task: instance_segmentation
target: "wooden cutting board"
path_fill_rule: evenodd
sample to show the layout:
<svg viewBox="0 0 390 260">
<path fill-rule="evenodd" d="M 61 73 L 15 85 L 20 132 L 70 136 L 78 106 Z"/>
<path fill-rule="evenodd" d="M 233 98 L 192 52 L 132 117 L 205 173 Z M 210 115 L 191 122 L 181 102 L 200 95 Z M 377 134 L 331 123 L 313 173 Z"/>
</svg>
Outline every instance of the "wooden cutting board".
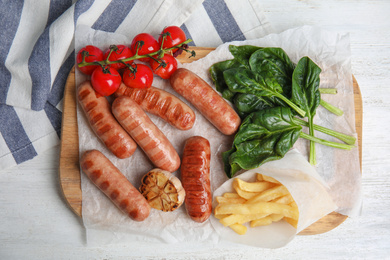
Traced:
<svg viewBox="0 0 390 260">
<path fill-rule="evenodd" d="M 64 103 L 63 110 L 60 155 L 59 178 L 62 191 L 65 199 L 71 209 L 80 217 L 82 213 L 82 197 L 79 162 L 79 150 L 76 101 L 75 70 L 73 68 L 69 75 L 65 86 L 64 95 Z M 307 228 L 300 233 L 302 235 L 311 235 L 323 233 L 332 230 L 343 222 L 348 217 L 335 212 L 332 212 Z M 359 155 L 361 168 L 362 154 L 362 99 L 360 90 L 356 80 L 353 76 L 353 84 L 355 107 L 355 113 L 356 131 L 358 135 Z M 204 57 L 215 48 L 191 47 L 191 50 L 196 50 L 196 57 L 188 58 L 188 54 L 184 53 L 177 58 L 182 63 L 188 63 Z"/>
</svg>

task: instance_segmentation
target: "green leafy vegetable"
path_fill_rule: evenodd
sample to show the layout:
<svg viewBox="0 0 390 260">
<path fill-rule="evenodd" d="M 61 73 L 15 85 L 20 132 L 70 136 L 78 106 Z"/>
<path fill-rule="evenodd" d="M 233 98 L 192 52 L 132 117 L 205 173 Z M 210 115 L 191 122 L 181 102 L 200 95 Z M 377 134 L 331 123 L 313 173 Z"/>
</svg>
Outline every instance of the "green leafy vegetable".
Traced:
<svg viewBox="0 0 390 260">
<path fill-rule="evenodd" d="M 246 45 L 240 46 L 230 45 L 229 48 L 229 50 L 233 56 L 236 61 L 247 68 L 249 68 L 249 60 L 252 54 L 256 51 L 260 49 L 262 49 L 262 47 L 254 46 L 250 45 Z"/>
<path fill-rule="evenodd" d="M 246 117 L 241 126 L 234 139 L 233 148 L 223 154 L 225 171 L 230 178 L 234 176 L 236 172 L 242 169 L 250 169 L 258 167 L 265 162 L 282 158 L 294 144 L 298 138 L 302 127 L 293 122 L 291 111 L 289 108 L 281 107 L 266 109 L 255 112 Z"/>
<path fill-rule="evenodd" d="M 292 94 L 291 101 L 298 105 L 301 109 L 305 111 L 308 118 L 309 128 L 309 134 L 314 137 L 313 120 L 316 113 L 316 110 L 319 105 L 321 100 L 319 91 L 320 77 L 321 70 L 312 60 L 307 57 L 302 57 L 299 61 L 296 67 L 293 72 L 292 79 Z M 309 162 L 313 165 L 317 164 L 316 163 L 315 142 L 310 141 L 310 151 Z"/>
<path fill-rule="evenodd" d="M 264 78 L 256 75 L 250 70 L 243 68 L 233 68 L 224 71 L 223 73 L 225 81 L 228 87 L 231 92 L 235 92 L 251 94 L 255 95 L 259 97 L 267 97 L 275 103 L 275 99 L 278 98 L 283 101 L 295 110 L 299 114 L 304 117 L 305 111 L 301 109 L 282 94 L 283 90 L 279 83 L 273 78 Z"/>
<path fill-rule="evenodd" d="M 210 75 L 218 90 L 222 96 L 232 102 L 237 112 L 244 121 L 234 139 L 232 149 L 223 153 L 223 158 L 226 174 L 231 177 L 242 169 L 252 169 L 267 161 L 279 159 L 293 146 L 298 137 L 310 140 L 310 162 L 315 165 L 315 149 L 314 142 L 342 149 L 351 149 L 356 141 L 356 138 L 313 124 L 313 118 L 316 113 L 316 109 L 320 105 L 332 112 L 341 115 L 342 111 L 321 99 L 321 93 L 336 93 L 335 89 L 323 90 L 319 88 L 321 69 L 307 57 L 303 57 L 296 65 L 292 62 L 287 54 L 280 48 L 265 48 L 249 45 L 239 46 L 229 45 L 229 51 L 233 54 L 233 59 L 215 63 L 210 69 Z M 328 135 L 338 138 L 346 144 L 319 139 L 314 136 L 314 131 L 320 131 Z M 302 126 L 309 127 L 309 135 L 301 131 Z M 307 117 L 307 121 L 293 116 Z"/>
<path fill-rule="evenodd" d="M 251 113 L 245 119 L 242 123 L 234 139 L 232 149 L 223 153 L 223 157 L 225 172 L 230 179 L 239 171 L 243 169 L 248 170 L 258 167 L 268 161 L 281 159 L 293 146 L 299 137 L 307 139 L 314 142 L 336 148 L 350 150 L 355 146 L 320 139 L 302 132 L 302 128 L 298 119 L 294 118 L 290 108 L 286 107 L 275 107 Z"/>
<path fill-rule="evenodd" d="M 292 80 L 291 76 L 294 70 L 294 65 L 288 56 L 283 49 L 279 48 L 264 48 L 258 50 L 251 55 L 249 59 L 249 64 L 252 71 L 258 75 L 263 78 L 272 78 L 276 80 L 283 89 L 283 93 L 286 97 L 290 96 Z"/>
<path fill-rule="evenodd" d="M 234 93 L 229 90 L 226 84 L 224 79 L 223 72 L 231 68 L 235 68 L 244 67 L 239 62 L 233 59 L 234 60 L 228 60 L 216 63 L 212 66 L 210 67 L 209 72 L 217 90 L 221 93 L 224 98 L 230 101 L 232 101 L 234 94 Z"/>
</svg>

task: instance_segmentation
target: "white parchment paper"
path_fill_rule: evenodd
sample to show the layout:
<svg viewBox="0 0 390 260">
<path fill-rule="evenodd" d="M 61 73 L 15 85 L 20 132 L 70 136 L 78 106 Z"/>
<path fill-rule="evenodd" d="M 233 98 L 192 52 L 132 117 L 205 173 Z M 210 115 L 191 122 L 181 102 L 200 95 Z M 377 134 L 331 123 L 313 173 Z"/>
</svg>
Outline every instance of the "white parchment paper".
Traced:
<svg viewBox="0 0 390 260">
<path fill-rule="evenodd" d="M 223 44 L 203 59 L 187 64 L 180 65 L 193 71 L 212 85 L 208 72 L 209 67 L 216 62 L 232 58 L 228 50 L 228 44 L 242 45 L 248 44 L 266 47 L 281 47 L 288 53 L 293 62 L 297 62 L 301 56 L 308 56 L 322 68 L 321 79 L 321 87 L 336 87 L 339 94 L 322 97 L 327 101 L 342 109 L 346 115 L 338 117 L 319 107 L 314 123 L 348 134 L 355 134 L 354 107 L 349 41 L 348 35 L 341 35 L 306 26 L 286 31 L 280 34 L 272 34 L 260 39 Z M 87 239 L 89 244 L 102 244 L 111 242 L 122 243 L 137 241 L 157 242 L 162 241 L 169 243 L 184 242 L 218 242 L 220 238 L 209 220 L 202 224 L 194 223 L 187 215 L 184 206 L 170 213 L 152 210 L 150 217 L 142 223 L 134 222 L 118 210 L 89 180 L 85 175 L 81 173 L 82 195 L 82 209 L 83 221 L 87 231 Z M 337 211 L 350 216 L 355 215 L 360 211 L 361 199 L 361 179 L 358 152 L 357 148 L 347 151 L 316 145 L 317 161 L 316 171 L 330 188 L 329 194 L 337 206 Z M 211 187 L 213 192 L 228 180 L 223 170 L 221 153 L 231 148 L 233 136 L 224 136 L 217 130 L 191 105 L 172 90 L 167 81 L 155 77 L 153 85 L 172 93 L 192 107 L 196 114 L 196 121 L 194 127 L 187 131 L 177 130 L 156 116 L 149 116 L 168 138 L 181 157 L 185 140 L 193 135 L 200 135 L 208 139 L 211 145 Z M 143 175 L 154 167 L 139 148 L 130 159 L 118 159 L 107 150 L 93 133 L 80 107 L 78 107 L 78 121 L 80 154 L 89 149 L 97 149 L 104 153 L 122 172 L 137 189 Z M 108 48 L 110 44 L 129 44 L 132 40 L 123 35 L 92 30 L 88 27 L 78 26 L 75 39 L 76 51 L 88 44 L 93 44 L 103 49 Z M 300 139 L 294 147 L 307 159 L 309 142 Z M 76 86 L 87 78 L 76 70 Z M 332 140 L 332 138 L 317 133 L 318 137 Z M 172 173 L 180 178 L 180 172 Z"/>
</svg>

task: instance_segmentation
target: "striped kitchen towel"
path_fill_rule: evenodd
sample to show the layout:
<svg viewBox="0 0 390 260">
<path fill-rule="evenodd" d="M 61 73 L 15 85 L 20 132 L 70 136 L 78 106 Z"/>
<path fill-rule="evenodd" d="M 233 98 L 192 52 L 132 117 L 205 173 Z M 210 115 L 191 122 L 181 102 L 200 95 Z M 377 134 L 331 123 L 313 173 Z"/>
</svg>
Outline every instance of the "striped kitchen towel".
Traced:
<svg viewBox="0 0 390 260">
<path fill-rule="evenodd" d="M 33 158 L 42 152 L 59 144 L 61 136 L 62 100 L 67 76 L 75 62 L 74 37 L 75 27 L 79 24 L 85 24 L 94 29 L 119 33 L 132 37 L 141 32 L 148 32 L 156 36 L 166 25 L 179 25 L 193 41 L 193 45 L 209 47 L 216 47 L 222 43 L 237 40 L 260 38 L 272 31 L 264 16 L 258 0 L 138 0 L 77 0 L 48 0 L 36 2 L 35 0 L 2 0 L 0 4 L 1 31 L 0 36 L 0 170 L 22 163 Z"/>
</svg>

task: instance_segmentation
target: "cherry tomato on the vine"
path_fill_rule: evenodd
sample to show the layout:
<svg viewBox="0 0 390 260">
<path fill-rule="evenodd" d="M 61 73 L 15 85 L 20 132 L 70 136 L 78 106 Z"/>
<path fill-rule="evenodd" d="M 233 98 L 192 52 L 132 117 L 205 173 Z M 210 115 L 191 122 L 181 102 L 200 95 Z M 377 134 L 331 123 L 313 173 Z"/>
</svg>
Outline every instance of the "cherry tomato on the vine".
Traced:
<svg viewBox="0 0 390 260">
<path fill-rule="evenodd" d="M 85 57 L 85 61 L 88 62 L 92 62 L 99 61 L 103 60 L 103 52 L 97 47 L 92 45 L 88 45 L 79 50 L 76 59 L 77 64 L 83 61 L 83 52 L 88 53 Z M 80 71 L 85 74 L 90 75 L 91 75 L 94 70 L 100 66 L 98 65 L 92 65 L 88 66 L 80 67 L 77 66 Z"/>
<path fill-rule="evenodd" d="M 114 61 L 131 57 L 134 55 L 130 48 L 124 45 L 117 45 L 117 50 L 111 52 L 109 59 L 109 61 Z M 111 64 L 110 67 L 111 67 L 118 70 L 126 67 L 126 65 L 122 63 L 114 63 L 116 64 Z M 109 53 L 110 53 L 110 49 L 109 49 L 105 52 L 104 56 L 104 60 L 106 60 Z M 125 63 L 130 64 L 134 61 L 130 61 Z"/>
<path fill-rule="evenodd" d="M 173 73 L 177 70 L 177 61 L 172 55 L 168 54 L 164 54 L 163 58 L 160 59 L 166 63 L 165 67 L 161 64 L 155 60 L 150 61 L 151 67 L 154 73 L 164 79 L 169 79 Z M 153 57 L 157 59 L 157 56 Z"/>
<path fill-rule="evenodd" d="M 138 55 L 144 55 L 152 53 L 158 51 L 160 47 L 157 41 L 151 34 L 145 33 L 140 33 L 134 37 L 130 46 L 131 49 L 134 54 L 136 54 L 138 44 L 142 42 L 143 42 L 143 44 L 138 50 Z M 139 60 L 146 62 L 150 60 L 150 58 L 142 58 Z"/>
<path fill-rule="evenodd" d="M 108 96 L 114 93 L 119 87 L 122 81 L 122 79 L 118 71 L 115 69 L 111 67 L 107 67 L 103 69 L 103 68 L 99 66 L 99 67 L 94 70 L 91 76 L 91 82 L 92 86 L 96 92 L 103 96 Z"/>
<path fill-rule="evenodd" d="M 167 26 L 162 32 L 159 37 L 159 42 L 160 46 L 161 46 L 164 34 L 168 33 L 170 34 L 166 36 L 163 43 L 163 48 L 170 48 L 183 42 L 186 41 L 186 36 L 184 32 L 180 27 L 176 26 Z M 173 52 L 175 52 L 179 49 L 174 49 Z"/>
<path fill-rule="evenodd" d="M 123 76 L 123 81 L 126 86 L 134 88 L 150 88 L 153 82 L 153 73 L 151 69 L 147 66 L 143 64 L 135 64 L 135 63 L 131 66 L 136 70 L 133 72 L 128 68 L 124 71 Z"/>
</svg>

